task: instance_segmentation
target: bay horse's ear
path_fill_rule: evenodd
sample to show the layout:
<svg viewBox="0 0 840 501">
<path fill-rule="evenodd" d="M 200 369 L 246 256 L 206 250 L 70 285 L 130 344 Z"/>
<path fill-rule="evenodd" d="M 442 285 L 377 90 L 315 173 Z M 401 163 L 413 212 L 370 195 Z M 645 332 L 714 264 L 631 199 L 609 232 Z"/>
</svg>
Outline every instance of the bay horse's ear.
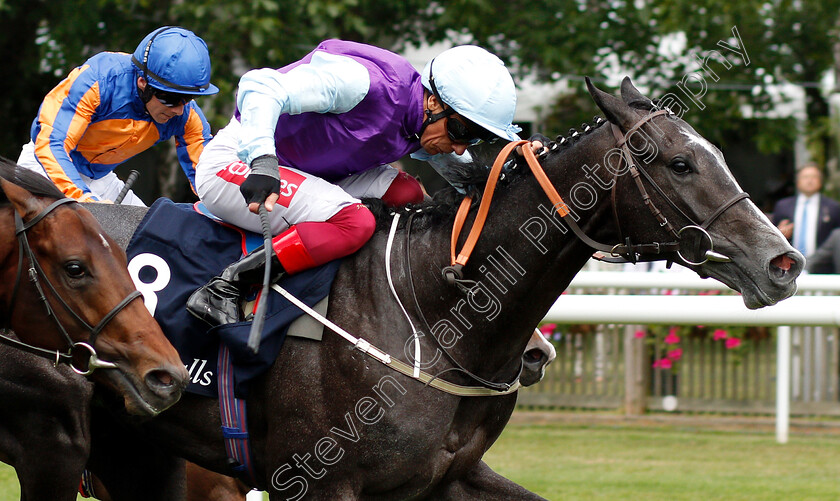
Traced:
<svg viewBox="0 0 840 501">
<path fill-rule="evenodd" d="M 20 215 L 24 218 L 28 213 L 36 214 L 44 207 L 44 202 L 27 190 L 9 181 L 4 178 L 0 177 L 0 185 L 6 197 L 12 204 Z"/>
<path fill-rule="evenodd" d="M 629 77 L 625 77 L 622 81 L 620 89 L 622 98 L 626 104 L 634 108 L 639 109 L 649 110 L 653 108 L 653 103 L 649 98 L 640 93 L 634 85 Z"/>
<path fill-rule="evenodd" d="M 608 120 L 612 123 L 619 126 L 623 132 L 627 132 L 639 118 L 635 112 L 622 99 L 602 91 L 595 86 L 588 77 L 584 77 L 588 90 L 596 104 L 603 112 Z"/>
</svg>

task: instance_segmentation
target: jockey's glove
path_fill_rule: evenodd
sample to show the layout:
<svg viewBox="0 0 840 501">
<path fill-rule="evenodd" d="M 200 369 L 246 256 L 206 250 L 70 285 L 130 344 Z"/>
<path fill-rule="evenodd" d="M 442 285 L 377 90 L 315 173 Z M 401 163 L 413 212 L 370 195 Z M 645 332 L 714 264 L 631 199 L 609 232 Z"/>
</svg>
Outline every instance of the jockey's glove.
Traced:
<svg viewBox="0 0 840 501">
<path fill-rule="evenodd" d="M 279 193 L 280 189 L 280 183 L 279 166 L 277 157 L 273 155 L 262 155 L 251 162 L 251 172 L 241 185 L 240 190 L 247 204 L 255 202 L 262 205 L 271 193 Z"/>
<path fill-rule="evenodd" d="M 544 135 L 539 133 L 534 133 L 529 139 L 530 142 L 539 141 L 542 143 L 543 147 L 541 151 L 535 153 L 538 158 L 544 155 L 549 151 L 548 147 L 551 142 L 549 138 Z"/>
<path fill-rule="evenodd" d="M 527 169 L 527 162 L 525 159 L 523 154 L 520 154 L 520 149 L 514 150 L 515 154 L 510 157 L 503 165 L 503 171 L 507 172 L 512 169 Z M 538 159 L 539 159 L 549 152 L 548 146 L 552 140 L 540 133 L 536 133 L 527 139 L 531 142 L 540 141 L 543 145 L 542 151 L 534 152 Z M 524 147 L 528 147 L 526 144 Z"/>
</svg>

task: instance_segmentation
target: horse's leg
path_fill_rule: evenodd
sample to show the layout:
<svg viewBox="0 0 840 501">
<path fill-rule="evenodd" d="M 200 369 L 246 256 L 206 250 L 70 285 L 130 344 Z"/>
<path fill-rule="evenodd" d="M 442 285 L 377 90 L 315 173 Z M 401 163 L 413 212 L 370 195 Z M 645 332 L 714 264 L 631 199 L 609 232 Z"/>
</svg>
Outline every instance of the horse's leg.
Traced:
<svg viewBox="0 0 840 501">
<path fill-rule="evenodd" d="M 54 368 L 47 360 L 0 345 L 0 401 L 5 402 L 0 408 L 0 459 L 16 469 L 21 489 L 21 498 L 25 500 L 50 500 L 75 501 L 80 480 L 89 451 L 89 404 L 93 386 L 66 367 Z"/>
<path fill-rule="evenodd" d="M 189 461 L 186 465 L 187 491 L 187 501 L 245 501 L 247 493 L 251 490 L 245 484 L 238 480 L 200 467 Z"/>
<path fill-rule="evenodd" d="M 529 491 L 495 472 L 483 461 L 479 461 L 469 472 L 461 478 L 444 484 L 433 493 L 426 498 L 430 500 L 457 501 L 473 500 L 478 501 L 512 501 L 516 500 L 531 501 L 546 501 L 545 499 Z"/>
<path fill-rule="evenodd" d="M 68 433 L 54 429 L 39 435 L 40 440 L 28 441 L 22 444 L 24 449 L 15 462 L 14 466 L 18 476 L 21 492 L 21 500 L 42 500 L 73 501 L 77 499 L 78 486 L 84 470 L 87 456 L 87 439 L 84 434 Z M 45 430 L 42 426 L 44 420 L 29 420 L 36 429 Z"/>
<path fill-rule="evenodd" d="M 185 476 L 185 461 L 168 453 L 141 431 L 127 426 L 110 417 L 107 410 L 94 409 L 91 433 L 92 437 L 91 452 L 88 467 L 104 485 L 111 500 L 116 501 L 184 501 L 186 497 Z"/>
</svg>

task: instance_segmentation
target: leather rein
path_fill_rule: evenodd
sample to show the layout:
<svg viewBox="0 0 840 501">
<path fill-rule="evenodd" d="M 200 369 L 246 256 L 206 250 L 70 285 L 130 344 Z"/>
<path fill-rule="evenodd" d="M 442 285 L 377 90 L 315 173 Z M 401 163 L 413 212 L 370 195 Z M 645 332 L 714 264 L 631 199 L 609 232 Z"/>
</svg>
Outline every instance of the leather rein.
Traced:
<svg viewBox="0 0 840 501">
<path fill-rule="evenodd" d="M 666 259 L 664 254 L 675 254 L 688 265 L 700 266 L 708 261 L 729 262 L 731 258 L 714 251 L 714 242 L 707 230 L 723 213 L 741 200 L 749 198 L 748 193 L 740 192 L 723 204 L 701 223 L 697 223 L 674 203 L 654 181 L 646 171 L 637 165 L 626 139 L 652 118 L 671 113 L 668 109 L 656 111 L 639 120 L 624 135 L 615 124 L 610 124 L 630 173 L 635 182 L 643 201 L 657 220 L 676 240 L 667 242 L 633 243 L 628 236 L 623 242 L 612 245 L 600 243 L 588 236 L 578 225 L 567 206 L 551 182 L 531 149 L 523 146 L 523 155 L 534 176 L 558 213 L 578 238 L 588 246 L 609 256 L 602 260 L 620 262 L 634 262 Z M 463 279 L 463 271 L 485 224 L 493 194 L 505 162 L 516 147 L 530 143 L 524 140 L 510 143 L 501 150 L 490 171 L 476 217 L 461 251 L 457 253 L 457 244 L 472 203 L 472 197 L 466 195 L 459 207 L 453 227 L 450 252 L 451 264 L 442 269 L 443 278 L 451 285 L 458 285 Z M 680 239 L 685 231 L 698 231 L 710 244 L 701 261 L 691 261 L 681 253 Z M 660 196 L 679 214 L 690 223 L 677 231 L 653 202 L 644 185 L 642 177 L 646 179 Z M 617 179 L 614 179 L 612 190 L 613 213 L 620 231 L 616 206 L 616 193 Z"/>
<path fill-rule="evenodd" d="M 35 346 L 5 335 L 10 329 L 8 325 L 4 326 L 0 335 L 0 342 L 26 352 L 52 360 L 56 368 L 59 363 L 66 363 L 78 374 L 86 376 L 92 374 L 95 369 L 112 369 L 117 368 L 116 364 L 99 359 L 94 345 L 99 334 L 109 322 L 131 302 L 142 295 L 137 289 L 131 293 L 106 314 L 96 326 L 91 326 L 67 304 L 49 280 L 32 250 L 27 237 L 27 231 L 58 207 L 67 203 L 76 203 L 76 199 L 64 198 L 54 202 L 25 224 L 18 212 L 14 211 L 16 235 L 19 245 L 19 253 L 16 277 L 8 311 L 7 322 L 11 319 L 21 282 L 24 266 L 24 256 L 29 262 L 27 276 L 39 294 L 40 301 L 44 306 L 47 316 L 52 319 L 68 346 L 67 351 L 50 350 Z M 77 322 L 89 332 L 90 336 L 88 342 L 74 342 L 54 312 L 41 284 L 42 279 L 62 308 L 71 314 Z M 88 354 L 86 368 L 75 365 L 76 357 Z"/>
</svg>

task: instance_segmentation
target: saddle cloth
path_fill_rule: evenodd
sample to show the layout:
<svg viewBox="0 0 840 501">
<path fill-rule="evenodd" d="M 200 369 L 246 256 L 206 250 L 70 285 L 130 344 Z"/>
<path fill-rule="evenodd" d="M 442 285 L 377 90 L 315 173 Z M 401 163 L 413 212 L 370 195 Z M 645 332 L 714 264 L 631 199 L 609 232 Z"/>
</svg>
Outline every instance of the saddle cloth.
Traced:
<svg viewBox="0 0 840 501">
<path fill-rule="evenodd" d="M 275 292 L 269 292 L 265 321 L 259 353 L 254 355 L 246 345 L 252 322 L 247 321 L 208 328 L 207 324 L 189 314 L 184 306 L 190 294 L 239 258 L 249 247 L 245 241 L 263 243 L 260 236 L 213 220 L 201 214 L 190 204 L 177 204 L 162 197 L 153 204 L 135 232 L 127 249 L 130 272 L 148 307 L 177 351 L 191 376 L 187 391 L 211 397 L 217 397 L 217 362 L 220 342 L 228 346 L 233 364 L 236 397 L 247 397 L 248 382 L 269 368 L 276 358 L 285 340 L 290 323 L 302 315 L 302 311 Z M 340 259 L 282 279 L 279 284 L 309 306 L 313 306 L 327 296 L 340 264 Z"/>
</svg>

